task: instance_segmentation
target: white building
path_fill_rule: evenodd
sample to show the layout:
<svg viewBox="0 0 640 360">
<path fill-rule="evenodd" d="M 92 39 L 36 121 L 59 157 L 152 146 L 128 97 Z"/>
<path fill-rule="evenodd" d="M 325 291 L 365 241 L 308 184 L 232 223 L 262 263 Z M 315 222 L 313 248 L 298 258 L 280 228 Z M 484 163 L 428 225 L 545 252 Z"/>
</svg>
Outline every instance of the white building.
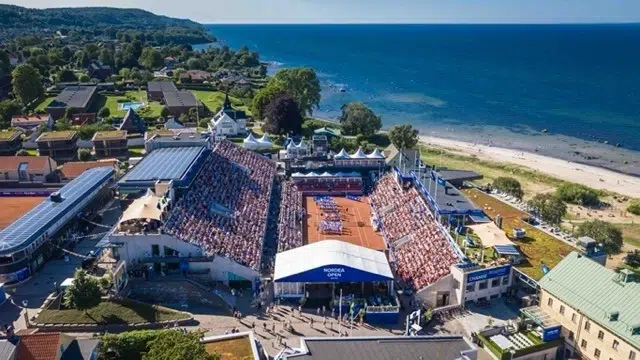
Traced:
<svg viewBox="0 0 640 360">
<path fill-rule="evenodd" d="M 246 133 L 246 124 L 247 116 L 244 111 L 234 110 L 227 95 L 223 107 L 211 120 L 209 126 L 209 131 L 215 135 L 234 136 L 242 135 Z"/>
</svg>

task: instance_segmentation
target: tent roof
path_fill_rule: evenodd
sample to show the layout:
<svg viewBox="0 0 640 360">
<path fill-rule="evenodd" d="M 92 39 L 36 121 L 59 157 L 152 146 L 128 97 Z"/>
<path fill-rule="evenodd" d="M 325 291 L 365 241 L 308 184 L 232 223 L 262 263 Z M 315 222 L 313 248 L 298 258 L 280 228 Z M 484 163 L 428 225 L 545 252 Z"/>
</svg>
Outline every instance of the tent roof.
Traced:
<svg viewBox="0 0 640 360">
<path fill-rule="evenodd" d="M 351 158 L 350 157 L 350 155 L 346 152 L 344 148 L 339 152 L 339 153 L 334 156 L 334 158 L 341 159 Z"/>
<path fill-rule="evenodd" d="M 492 222 L 478 224 L 470 225 L 469 226 L 480 238 L 484 247 L 488 248 L 492 247 L 496 245 L 515 245 L 506 235 L 496 224 Z"/>
<path fill-rule="evenodd" d="M 364 282 L 393 280 L 393 276 L 388 262 L 384 253 L 338 240 L 325 240 L 276 254 L 274 281 L 279 282 Z"/>
<path fill-rule="evenodd" d="M 250 134 L 242 141 L 246 143 L 251 142 L 257 142 L 257 141 L 253 135 L 253 134 L 250 133 Z"/>
<path fill-rule="evenodd" d="M 292 174 L 291 177 L 302 177 L 306 176 L 305 174 L 298 172 L 296 172 Z"/>
<path fill-rule="evenodd" d="M 161 220 L 162 210 L 158 208 L 158 204 L 161 198 L 156 196 L 149 189 L 146 195 L 133 201 L 129 207 L 124 212 L 120 221 L 120 223 L 130 220 L 137 219 L 148 219 Z"/>
<path fill-rule="evenodd" d="M 366 158 L 366 156 L 362 150 L 362 148 L 358 148 L 358 149 L 354 154 L 350 155 L 351 158 L 362 159 L 362 158 Z"/>
<path fill-rule="evenodd" d="M 366 156 L 367 158 L 378 159 L 384 159 L 384 157 L 382 153 L 380 152 L 378 148 L 377 147 L 374 151 L 367 155 Z"/>
<path fill-rule="evenodd" d="M 302 139 L 299 144 L 295 145 L 296 148 L 302 149 L 306 149 L 307 147 L 307 146 Z"/>
<path fill-rule="evenodd" d="M 264 135 L 258 140 L 258 142 L 272 144 L 271 140 L 266 134 L 262 134 Z"/>
</svg>

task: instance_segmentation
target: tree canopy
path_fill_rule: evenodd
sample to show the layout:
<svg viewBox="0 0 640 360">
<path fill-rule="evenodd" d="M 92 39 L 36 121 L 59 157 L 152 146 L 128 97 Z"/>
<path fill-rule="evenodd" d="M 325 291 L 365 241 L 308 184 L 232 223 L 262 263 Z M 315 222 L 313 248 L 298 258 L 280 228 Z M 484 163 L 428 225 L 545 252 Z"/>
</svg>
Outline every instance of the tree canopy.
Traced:
<svg viewBox="0 0 640 360">
<path fill-rule="evenodd" d="M 145 47 L 142 52 L 138 61 L 140 65 L 149 70 L 159 69 L 164 63 L 164 58 L 160 52 L 150 47 Z"/>
<path fill-rule="evenodd" d="M 636 249 L 632 250 L 634 251 L 629 251 L 625 257 L 625 264 L 626 264 L 634 268 L 640 268 L 640 250 Z"/>
<path fill-rule="evenodd" d="M 541 193 L 535 195 L 528 203 L 531 207 L 535 208 L 537 213 L 543 220 L 552 224 L 557 225 L 562 221 L 562 217 L 566 214 L 567 208 L 565 203 L 555 195 L 548 193 Z"/>
<path fill-rule="evenodd" d="M 409 124 L 405 124 L 403 125 L 399 125 L 393 126 L 389 133 L 389 137 L 392 143 L 399 149 L 411 149 L 415 148 L 419 141 L 419 136 L 418 138 L 419 131 L 415 129 Z"/>
<path fill-rule="evenodd" d="M 493 182 L 493 187 L 499 190 L 517 198 L 521 200 L 524 195 L 524 193 L 522 189 L 519 181 L 513 178 L 509 177 L 497 177 Z"/>
<path fill-rule="evenodd" d="M 580 224 L 576 231 L 577 236 L 586 236 L 590 237 L 602 245 L 604 250 L 609 254 L 619 254 L 623 245 L 622 231 L 612 224 L 601 220 L 591 220 Z"/>
<path fill-rule="evenodd" d="M 184 360 L 219 360 L 220 356 L 208 354 L 203 343 L 199 343 L 203 333 L 197 332 L 184 333 L 176 330 L 169 330 L 161 333 L 149 343 L 149 349 L 147 353 L 143 355 L 142 360 L 173 360 L 177 359 Z"/>
<path fill-rule="evenodd" d="M 556 194 L 564 201 L 569 203 L 587 206 L 596 206 L 600 204 L 599 196 L 599 192 L 595 190 L 580 184 L 564 184 L 556 189 Z"/>
<path fill-rule="evenodd" d="M 640 201 L 634 201 L 627 207 L 627 211 L 632 214 L 636 215 L 640 215 Z"/>
<path fill-rule="evenodd" d="M 321 97 L 321 90 L 320 83 L 314 70 L 310 68 L 291 68 L 278 70 L 274 76 L 269 81 L 268 86 L 280 85 L 278 86 L 284 89 L 294 98 L 300 109 L 302 115 L 312 115 L 314 109 L 318 108 Z"/>
<path fill-rule="evenodd" d="M 82 149 L 78 149 L 77 154 L 79 162 L 80 161 L 87 161 L 91 160 L 91 152 L 89 149 L 85 149 L 81 148 Z"/>
<path fill-rule="evenodd" d="M 22 64 L 15 68 L 12 74 L 13 77 L 12 82 L 14 94 L 23 104 L 27 105 L 35 100 L 44 97 L 44 88 L 40 74 L 33 65 L 26 63 L 28 64 Z"/>
<path fill-rule="evenodd" d="M 265 115 L 265 111 L 266 107 L 270 104 L 275 97 L 282 95 L 286 93 L 286 89 L 277 83 L 273 83 L 269 82 L 268 85 L 258 91 L 255 95 L 252 101 L 252 113 L 255 118 L 260 120 L 264 119 Z"/>
<path fill-rule="evenodd" d="M 276 96 L 267 106 L 265 112 L 266 121 L 263 127 L 263 130 L 272 134 L 287 134 L 291 133 L 296 134 L 300 133 L 303 120 L 298 105 L 292 96 L 287 94 Z"/>
<path fill-rule="evenodd" d="M 368 137 L 373 135 L 382 128 L 382 122 L 380 117 L 378 116 L 364 104 L 360 102 L 353 102 L 342 106 L 342 113 L 338 120 L 342 126 L 343 133 L 347 135 L 357 135 L 361 134 L 364 136 Z"/>
<path fill-rule="evenodd" d="M 65 290 L 64 301 L 65 305 L 71 308 L 75 308 L 79 310 L 87 310 L 96 306 L 100 303 L 100 298 L 101 296 L 99 284 L 97 279 L 87 274 L 85 270 L 81 269 L 77 269 L 74 274 L 74 282 Z"/>
</svg>

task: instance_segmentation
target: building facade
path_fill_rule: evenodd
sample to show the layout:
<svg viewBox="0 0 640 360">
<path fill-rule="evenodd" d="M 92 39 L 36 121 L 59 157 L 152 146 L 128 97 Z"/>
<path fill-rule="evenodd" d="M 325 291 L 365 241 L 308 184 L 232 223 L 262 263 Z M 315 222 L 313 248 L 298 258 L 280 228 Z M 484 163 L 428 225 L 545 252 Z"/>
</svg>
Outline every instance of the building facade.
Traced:
<svg viewBox="0 0 640 360">
<path fill-rule="evenodd" d="M 0 133 L 0 155 L 15 155 L 17 151 L 21 148 L 22 141 L 21 136 L 21 132 L 17 131 L 4 131 Z"/>
<path fill-rule="evenodd" d="M 74 159 L 77 153 L 77 141 L 78 137 L 76 131 L 63 131 L 57 132 L 46 132 L 40 135 L 36 141 L 38 152 L 40 156 L 48 156 L 53 158 L 57 161 L 68 161 Z"/>
<path fill-rule="evenodd" d="M 97 132 L 92 139 L 94 153 L 97 158 L 121 158 L 128 157 L 128 148 L 127 131 L 119 130 L 115 131 L 111 131 Z"/>
</svg>

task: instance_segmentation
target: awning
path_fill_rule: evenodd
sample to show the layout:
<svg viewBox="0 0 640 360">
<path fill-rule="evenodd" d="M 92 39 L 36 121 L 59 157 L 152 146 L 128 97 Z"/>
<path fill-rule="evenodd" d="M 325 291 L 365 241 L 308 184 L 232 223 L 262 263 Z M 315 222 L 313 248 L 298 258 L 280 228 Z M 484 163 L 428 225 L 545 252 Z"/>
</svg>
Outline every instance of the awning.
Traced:
<svg viewBox="0 0 640 360">
<path fill-rule="evenodd" d="M 130 220 L 137 219 L 146 219 L 161 220 L 162 211 L 160 208 L 159 203 L 161 198 L 148 191 L 146 195 L 133 201 L 129 207 L 124 212 L 119 222 L 120 223 Z"/>
<path fill-rule="evenodd" d="M 503 255 L 515 256 L 519 256 L 520 254 L 515 247 L 516 246 L 510 245 L 495 245 L 494 247 L 498 253 L 498 254 Z"/>
<path fill-rule="evenodd" d="M 493 342 L 502 350 L 516 349 L 517 347 L 507 338 L 503 335 L 499 334 L 501 335 L 495 335 L 489 338 Z"/>
<path fill-rule="evenodd" d="M 482 243 L 483 247 L 488 248 L 498 245 L 513 245 L 513 243 L 506 235 L 504 231 L 498 228 L 496 224 L 492 222 L 488 222 L 488 223 L 469 225 L 469 228 L 473 230 L 473 232 L 479 236 Z"/>
<path fill-rule="evenodd" d="M 489 218 L 483 214 L 484 215 L 469 215 L 470 219 L 475 223 L 486 223 L 491 222 L 490 218 Z"/>
<path fill-rule="evenodd" d="M 384 253 L 349 243 L 336 240 L 325 240 L 276 254 L 274 278 L 274 282 L 291 282 L 322 283 L 391 281 L 393 277 L 389 264 Z"/>
</svg>

